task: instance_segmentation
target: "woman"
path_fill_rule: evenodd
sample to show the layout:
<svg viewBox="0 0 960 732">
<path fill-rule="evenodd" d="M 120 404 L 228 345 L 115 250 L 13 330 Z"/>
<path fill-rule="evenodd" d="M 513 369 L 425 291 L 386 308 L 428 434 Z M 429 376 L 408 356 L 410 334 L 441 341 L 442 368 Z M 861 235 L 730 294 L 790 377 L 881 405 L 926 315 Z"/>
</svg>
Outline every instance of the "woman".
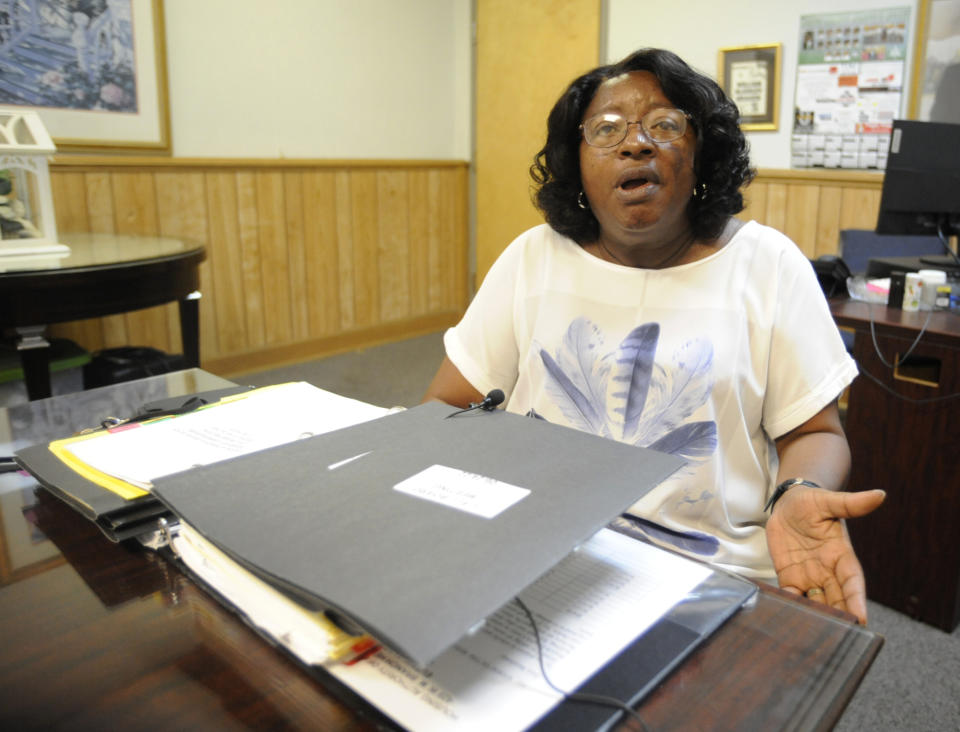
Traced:
<svg viewBox="0 0 960 732">
<path fill-rule="evenodd" d="M 788 238 L 765 226 L 732 218 L 744 207 L 739 189 L 753 176 L 735 106 L 712 80 L 698 73 L 669 51 L 647 49 L 581 76 L 571 84 L 549 115 L 547 141 L 530 170 L 538 186 L 536 200 L 548 223 L 522 234 L 498 258 L 461 322 L 445 334 L 446 356 L 425 397 L 465 407 L 496 387 L 507 393 L 506 409 L 685 457 L 687 465 L 633 506 L 624 518 L 654 539 L 730 569 L 847 610 L 866 623 L 864 579 L 841 519 L 871 512 L 884 498 L 883 492 L 842 493 L 851 460 L 836 405 L 837 397 L 857 372 L 845 350 L 808 261 Z"/>
</svg>

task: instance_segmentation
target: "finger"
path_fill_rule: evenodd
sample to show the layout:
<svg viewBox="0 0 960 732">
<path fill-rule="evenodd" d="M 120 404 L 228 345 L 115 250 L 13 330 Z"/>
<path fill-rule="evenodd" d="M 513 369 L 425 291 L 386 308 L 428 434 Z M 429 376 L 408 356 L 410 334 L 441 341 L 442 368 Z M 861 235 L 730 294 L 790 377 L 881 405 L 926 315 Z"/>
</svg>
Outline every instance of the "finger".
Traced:
<svg viewBox="0 0 960 732">
<path fill-rule="evenodd" d="M 878 508 L 884 502 L 886 495 L 885 491 L 878 489 L 848 493 L 844 492 L 831 492 L 824 496 L 828 503 L 829 510 L 837 518 L 854 518 L 866 515 Z"/>
<path fill-rule="evenodd" d="M 867 625 L 867 608 L 865 592 L 856 592 L 851 594 L 845 594 L 843 602 L 840 609 L 844 609 L 855 616 L 859 624 L 865 626 Z"/>
<path fill-rule="evenodd" d="M 851 554 L 838 568 L 838 577 L 841 582 L 843 608 L 857 617 L 858 621 L 861 625 L 867 625 L 867 601 L 864 575 L 858 560 Z"/>
</svg>

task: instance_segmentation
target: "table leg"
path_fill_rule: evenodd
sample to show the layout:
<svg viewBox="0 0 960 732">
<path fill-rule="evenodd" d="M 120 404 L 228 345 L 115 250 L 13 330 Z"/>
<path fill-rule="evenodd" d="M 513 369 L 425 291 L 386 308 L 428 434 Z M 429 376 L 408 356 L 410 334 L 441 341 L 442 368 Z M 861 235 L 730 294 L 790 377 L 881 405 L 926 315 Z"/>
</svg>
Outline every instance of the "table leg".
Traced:
<svg viewBox="0 0 960 732">
<path fill-rule="evenodd" d="M 199 328 L 199 302 L 201 295 L 200 291 L 195 291 L 179 302 L 179 308 L 181 331 L 182 346 L 184 358 L 187 367 L 200 367 Z"/>
<path fill-rule="evenodd" d="M 44 336 L 45 326 L 28 326 L 15 328 L 18 336 L 16 346 L 19 353 L 28 399 L 35 400 L 50 397 L 52 393 L 49 366 L 49 350 L 50 344 Z"/>
</svg>

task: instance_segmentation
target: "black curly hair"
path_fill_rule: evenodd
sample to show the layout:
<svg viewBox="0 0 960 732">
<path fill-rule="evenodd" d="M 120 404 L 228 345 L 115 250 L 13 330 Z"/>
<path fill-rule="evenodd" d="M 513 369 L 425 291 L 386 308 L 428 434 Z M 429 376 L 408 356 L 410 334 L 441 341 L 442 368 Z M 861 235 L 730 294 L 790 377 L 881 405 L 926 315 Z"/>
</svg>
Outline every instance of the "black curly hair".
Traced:
<svg viewBox="0 0 960 732">
<path fill-rule="evenodd" d="M 535 182 L 534 201 L 551 227 L 581 244 L 596 241 L 600 233 L 598 221 L 590 210 L 578 207 L 578 197 L 582 190 L 579 156 L 583 115 L 601 83 L 628 72 L 649 71 L 656 76 L 664 93 L 672 103 L 689 114 L 697 137 L 695 161 L 696 186 L 687 208 L 687 216 L 696 238 L 713 238 L 719 235 L 729 217 L 743 210 L 743 199 L 740 189 L 753 178 L 755 171 L 750 164 L 747 144 L 739 125 L 739 111 L 715 81 L 693 69 L 674 53 L 661 49 L 641 49 L 615 64 L 601 66 L 575 79 L 550 111 L 546 144 L 536 155 L 529 172 Z"/>
</svg>

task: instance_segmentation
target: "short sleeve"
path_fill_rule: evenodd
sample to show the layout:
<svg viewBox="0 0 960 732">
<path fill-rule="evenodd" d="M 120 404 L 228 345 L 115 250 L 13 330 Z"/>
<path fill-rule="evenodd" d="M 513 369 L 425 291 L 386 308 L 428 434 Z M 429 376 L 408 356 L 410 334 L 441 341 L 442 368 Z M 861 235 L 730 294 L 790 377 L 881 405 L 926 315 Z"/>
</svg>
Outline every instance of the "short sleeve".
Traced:
<svg viewBox="0 0 960 732">
<path fill-rule="evenodd" d="M 779 287 L 771 338 L 769 374 L 763 413 L 764 428 L 769 436 L 775 439 L 806 422 L 836 398 L 857 375 L 857 366 L 846 349 L 810 263 L 794 245 L 784 250 L 781 262 Z"/>
<path fill-rule="evenodd" d="M 508 399 L 518 377 L 519 352 L 515 332 L 515 307 L 523 261 L 524 237 L 522 236 L 510 244 L 492 266 L 460 322 L 445 333 L 444 343 L 447 356 L 472 386 L 482 393 L 498 388 L 503 390 Z"/>
</svg>

